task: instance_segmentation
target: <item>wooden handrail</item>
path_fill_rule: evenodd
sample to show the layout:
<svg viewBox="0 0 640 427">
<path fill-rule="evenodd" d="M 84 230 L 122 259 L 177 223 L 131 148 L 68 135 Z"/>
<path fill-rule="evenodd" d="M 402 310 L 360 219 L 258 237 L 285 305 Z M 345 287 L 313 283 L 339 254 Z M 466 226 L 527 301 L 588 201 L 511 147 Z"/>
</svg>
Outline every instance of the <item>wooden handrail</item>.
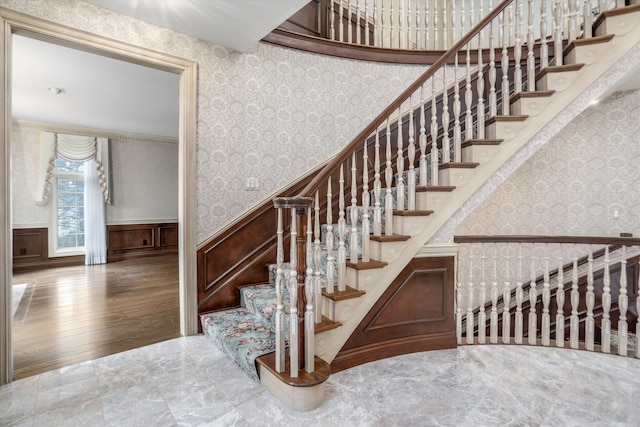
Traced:
<svg viewBox="0 0 640 427">
<path fill-rule="evenodd" d="M 544 243 L 567 244 L 588 244 L 630 246 L 640 245 L 640 238 L 628 237 L 587 236 L 551 236 L 529 235 L 460 235 L 454 237 L 454 243 Z"/>
<path fill-rule="evenodd" d="M 397 97 L 395 101 L 390 104 L 362 131 L 338 154 L 331 161 L 302 191 L 298 196 L 301 197 L 312 197 L 315 192 L 341 164 L 350 158 L 351 154 L 355 149 L 359 148 L 363 141 L 367 138 L 381 126 L 387 118 L 405 102 L 407 98 L 415 92 L 431 77 L 440 69 L 484 28 L 488 24 L 494 20 L 513 0 L 504 0 L 451 48 L 444 54 L 424 73 L 410 86 Z"/>
</svg>

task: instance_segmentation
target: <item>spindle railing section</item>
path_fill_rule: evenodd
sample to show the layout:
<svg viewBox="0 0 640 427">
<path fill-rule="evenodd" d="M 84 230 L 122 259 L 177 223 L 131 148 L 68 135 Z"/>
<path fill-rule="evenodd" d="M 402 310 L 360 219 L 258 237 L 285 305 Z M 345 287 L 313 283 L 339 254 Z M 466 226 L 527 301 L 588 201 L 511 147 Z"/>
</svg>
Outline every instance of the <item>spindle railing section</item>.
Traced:
<svg viewBox="0 0 640 427">
<path fill-rule="evenodd" d="M 291 299 L 289 342 L 291 377 L 296 377 L 298 368 L 313 372 L 313 324 L 322 321 L 322 294 L 329 296 L 348 291 L 345 266 L 372 263 L 372 240 L 390 238 L 399 233 L 393 217 L 410 211 L 412 215 L 429 215 L 431 209 L 425 191 L 455 185 L 442 170 L 449 168 L 471 168 L 477 165 L 466 157 L 462 146 L 480 138 L 486 144 L 496 137 L 487 125 L 492 118 L 509 115 L 510 98 L 518 94 L 536 91 L 535 73 L 550 64 L 561 65 L 563 44 L 575 38 L 590 37 L 593 8 L 588 0 L 581 9 L 578 1 L 530 1 L 526 2 L 506 0 L 493 7 L 491 2 L 468 2 L 488 14 L 462 37 L 346 147 L 331 160 L 298 195 L 275 199 L 278 216 L 278 325 L 283 326 L 282 293 L 287 288 Z M 333 5 L 357 11 L 363 3 L 366 17 L 370 6 L 382 13 L 382 3 L 344 1 Z M 278 328 L 277 350 L 278 372 L 284 371 L 285 333 Z M 290 273 L 286 279 L 283 266 L 286 240 L 290 242 Z M 550 285 L 546 284 L 541 291 L 544 301 L 549 299 Z M 495 341 L 495 311 L 490 311 L 494 323 L 489 336 Z M 283 236 L 290 221 L 290 237 Z M 547 326 L 549 313 L 545 311 L 542 316 Z M 497 291 L 490 287 L 484 290 L 492 295 Z M 474 21 L 466 18 L 462 21 L 470 26 Z M 596 7 L 605 8 L 604 1 Z M 405 33 L 404 40 L 412 39 Z M 442 2 L 424 2 L 431 5 Z"/>
<path fill-rule="evenodd" d="M 494 8 L 494 0 L 471 0 L 453 1 L 429 0 L 328 0 L 328 5 L 320 9 L 320 13 L 328 13 L 319 20 L 327 23 L 326 37 L 332 40 L 351 44 L 408 50 L 448 50 Z M 594 17 L 602 11 L 624 6 L 624 0 L 548 0 L 542 1 L 522 0 L 512 2 L 500 19 L 500 40 L 506 39 L 507 45 L 512 46 L 523 42 L 530 36 L 535 40 L 543 40 L 545 35 L 550 41 L 555 39 L 547 30 L 562 27 L 562 32 L 570 40 L 575 39 L 581 33 L 583 28 L 590 28 Z M 484 40 L 477 39 L 471 42 L 475 48 L 483 41 L 483 47 L 489 48 L 488 29 L 484 29 Z"/>
<path fill-rule="evenodd" d="M 458 344 L 522 344 L 563 347 L 640 357 L 640 344 L 635 336 L 640 326 L 637 310 L 640 306 L 638 260 L 640 256 L 640 239 L 627 237 L 517 236 L 458 236 L 453 240 L 460 244 L 458 273 L 456 291 L 456 329 Z"/>
</svg>

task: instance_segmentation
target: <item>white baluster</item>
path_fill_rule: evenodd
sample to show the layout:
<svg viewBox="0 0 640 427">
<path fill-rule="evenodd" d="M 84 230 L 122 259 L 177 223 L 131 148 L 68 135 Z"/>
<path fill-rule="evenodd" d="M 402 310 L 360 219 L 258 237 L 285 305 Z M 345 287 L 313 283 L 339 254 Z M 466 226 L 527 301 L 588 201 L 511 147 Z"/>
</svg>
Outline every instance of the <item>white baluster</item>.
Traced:
<svg viewBox="0 0 640 427">
<path fill-rule="evenodd" d="M 510 344 L 511 328 L 511 318 L 510 307 L 511 287 L 509 269 L 510 260 L 509 253 L 509 249 L 507 244 L 506 249 L 505 264 L 506 268 L 506 272 L 503 290 L 503 302 L 502 325 L 502 340 L 503 344 Z"/>
<path fill-rule="evenodd" d="M 518 7 L 513 5 L 517 3 L 517 0 L 514 0 L 508 7 L 509 14 L 509 18 L 508 33 L 505 38 L 505 45 L 512 45 L 515 38 L 515 30 L 514 26 L 515 20 L 515 9 Z"/>
<path fill-rule="evenodd" d="M 411 18 L 411 13 L 412 5 L 411 0 L 408 0 L 408 5 L 406 11 L 407 34 L 406 39 L 406 49 L 412 49 L 412 41 L 413 29 L 412 25 L 413 21 Z"/>
<path fill-rule="evenodd" d="M 442 103 L 443 107 L 442 116 L 442 126 L 443 130 L 442 147 L 442 154 L 443 158 L 442 162 L 447 163 L 451 162 L 450 144 L 449 131 L 449 120 L 448 93 L 446 77 L 446 67 L 444 67 L 442 71 L 443 71 L 443 86 Z"/>
<path fill-rule="evenodd" d="M 470 47 L 470 43 L 467 43 L 466 50 L 466 63 L 465 86 L 465 105 L 466 109 L 465 114 L 465 140 L 467 141 L 473 139 L 473 117 L 472 113 L 473 99 L 473 94 L 471 82 L 471 70 Z"/>
<path fill-rule="evenodd" d="M 477 139 L 485 139 L 485 118 L 484 95 L 484 78 L 482 48 L 482 32 L 479 36 L 478 59 L 478 67 L 477 90 L 477 97 L 478 97 L 476 110 L 477 118 Z"/>
<path fill-rule="evenodd" d="M 350 44 L 354 43 L 353 42 L 353 32 L 352 15 L 352 11 L 351 0 L 347 0 L 347 20 L 348 24 L 347 31 L 348 31 L 347 38 L 347 42 Z"/>
<path fill-rule="evenodd" d="M 377 0 L 373 0 L 373 24 L 374 28 L 373 32 L 374 38 L 373 45 L 377 47 L 382 46 L 380 33 L 380 29 L 378 23 L 378 19 Z"/>
<path fill-rule="evenodd" d="M 488 73 L 489 85 L 489 96 L 488 100 L 489 106 L 489 116 L 493 117 L 497 115 L 497 102 L 496 87 L 495 87 L 497 76 L 497 72 L 495 64 L 495 46 L 493 26 L 493 22 L 491 22 L 489 30 L 489 69 Z M 499 28 L 503 28 L 503 19 L 504 13 L 500 13 L 499 18 Z"/>
<path fill-rule="evenodd" d="M 420 39 L 421 30 L 420 17 L 421 15 L 419 6 L 421 2 L 420 1 L 416 1 L 415 8 L 415 49 L 421 49 L 421 37 Z"/>
<path fill-rule="evenodd" d="M 602 300 L 603 316 L 601 324 L 601 351 L 604 353 L 610 353 L 611 337 L 611 329 L 610 312 L 611 304 L 610 281 L 610 272 L 609 263 L 610 265 L 609 247 L 606 245 L 605 250 L 604 264 L 603 289 Z"/>
<path fill-rule="evenodd" d="M 620 290 L 618 300 L 619 313 L 618 328 L 618 355 L 627 356 L 628 338 L 628 332 L 627 313 L 628 307 L 627 284 L 627 263 L 626 246 L 622 246 L 620 274 Z"/>
<path fill-rule="evenodd" d="M 548 46 L 547 39 L 548 35 L 547 20 L 546 1 L 541 1 L 540 4 L 541 9 L 540 20 L 540 32 L 541 36 L 540 55 L 540 68 L 543 69 L 548 66 Z"/>
<path fill-rule="evenodd" d="M 591 38 L 593 31 L 593 24 L 592 5 L 590 0 L 585 0 L 584 4 L 583 13 L 583 33 L 582 38 Z"/>
<path fill-rule="evenodd" d="M 443 4 L 442 7 L 442 49 L 444 50 L 448 50 L 449 31 L 450 27 L 448 21 L 447 4 Z"/>
<path fill-rule="evenodd" d="M 334 268 L 334 238 L 332 214 L 332 182 L 331 177 L 329 177 L 327 187 L 327 197 L 326 220 L 326 242 L 327 254 L 326 277 L 326 284 L 325 288 L 328 293 L 333 293 L 335 281 L 334 276 L 335 275 Z"/>
<path fill-rule="evenodd" d="M 455 300 L 456 304 L 455 306 L 456 318 L 456 339 L 457 345 L 462 345 L 462 321 L 463 315 L 462 306 L 464 302 L 464 287 L 461 276 L 462 276 L 460 267 L 458 268 L 456 278 Z"/>
<path fill-rule="evenodd" d="M 315 339 L 314 335 L 315 329 L 314 301 L 315 291 L 315 281 L 313 267 L 314 254 L 312 244 L 312 221 L 311 208 L 307 208 L 307 235 L 305 253 L 306 251 L 306 271 L 304 289 L 305 290 L 306 304 L 304 316 L 304 324 L 305 332 L 304 339 L 305 363 L 304 367 L 306 372 L 314 372 L 314 361 L 315 351 L 314 347 Z"/>
<path fill-rule="evenodd" d="M 292 207 L 291 212 L 290 245 L 290 276 L 289 283 L 290 301 L 289 342 L 290 376 L 297 379 L 299 368 L 299 361 L 298 357 L 299 351 L 299 340 L 297 298 L 298 287 L 297 272 L 297 249 L 296 245 L 297 235 L 297 220 L 296 209 Z"/>
<path fill-rule="evenodd" d="M 499 291 L 498 290 L 497 263 L 497 251 L 496 244 L 494 244 L 493 265 L 493 279 L 491 289 L 491 302 L 492 302 L 490 318 L 490 341 L 493 345 L 498 343 L 498 322 L 499 320 L 497 308 Z"/>
<path fill-rule="evenodd" d="M 516 10 L 516 14 L 515 33 L 514 56 L 515 65 L 514 78 L 514 93 L 517 94 L 522 91 L 523 78 L 522 73 L 521 63 L 522 55 L 522 2 L 520 1 Z"/>
<path fill-rule="evenodd" d="M 462 36 L 466 34 L 466 25 L 465 27 L 466 21 L 466 7 L 465 9 L 466 2 L 462 2 L 461 5 L 460 12 L 459 17 L 460 15 L 460 25 L 458 34 L 456 34 L 456 40 L 461 40 Z"/>
<path fill-rule="evenodd" d="M 362 40 L 361 34 L 360 19 L 361 12 L 360 9 L 360 1 L 356 1 L 355 23 L 356 37 L 356 44 L 360 45 Z M 367 21 L 366 18 L 365 21 Z"/>
<path fill-rule="evenodd" d="M 579 349 L 579 320 L 578 313 L 579 299 L 578 274 L 578 269 L 576 249 L 574 244 L 573 254 L 572 279 L 571 302 L 570 334 L 570 347 L 573 349 Z"/>
<path fill-rule="evenodd" d="M 397 199 L 396 210 L 405 210 L 404 201 L 405 192 L 404 175 L 403 137 L 402 118 L 400 108 L 398 108 L 397 137 L 397 159 L 396 157 L 397 173 L 396 192 Z"/>
<path fill-rule="evenodd" d="M 406 24 L 404 18 L 404 10 L 405 0 L 399 0 L 398 23 L 398 45 L 399 49 L 406 49 L 406 27 L 405 29 Z"/>
<path fill-rule="evenodd" d="M 485 253 L 484 244 L 481 244 L 481 273 L 479 287 L 478 304 L 479 308 L 478 321 L 478 342 L 482 344 L 486 343 L 486 337 L 487 321 L 485 308 L 486 298 L 486 274 L 485 265 L 486 257 Z"/>
<path fill-rule="evenodd" d="M 502 82 L 502 92 L 501 96 L 502 108 L 502 115 L 510 115 L 510 95 L 509 78 L 508 74 L 509 70 L 509 56 L 508 52 L 509 40 L 509 32 L 505 30 L 504 34 L 504 38 L 502 41 L 502 55 L 501 60 Z"/>
<path fill-rule="evenodd" d="M 432 42 L 433 38 L 432 34 L 433 30 L 433 26 L 431 24 L 431 3 L 427 2 L 425 6 L 424 15 L 424 21 L 425 23 L 424 28 L 425 50 L 434 49 Z"/>
<path fill-rule="evenodd" d="M 385 235 L 389 236 L 393 234 L 393 206 L 392 183 L 393 179 L 392 160 L 392 153 L 391 134 L 389 120 L 387 118 L 386 125 L 386 164 L 385 173 L 386 185 L 385 208 Z"/>
<path fill-rule="evenodd" d="M 536 311 L 537 299 L 536 280 L 535 271 L 535 259 L 533 255 L 533 250 L 532 248 L 531 261 L 531 278 L 529 292 L 529 301 L 530 305 L 529 309 L 528 340 L 528 345 L 537 345 L 537 315 Z"/>
<path fill-rule="evenodd" d="M 386 1 L 382 0 L 381 7 L 381 15 L 380 17 L 381 21 L 380 28 L 380 41 L 379 46 L 385 47 L 386 45 L 386 34 L 385 27 L 386 29 L 385 12 L 385 7 L 384 9 L 385 2 Z"/>
<path fill-rule="evenodd" d="M 591 246 L 589 246 L 588 259 L 587 286 L 586 300 L 587 310 L 587 317 L 585 325 L 585 346 L 588 351 L 594 351 L 594 346 L 595 324 L 593 311 L 595 302 L 593 270 L 593 255 Z"/>
<path fill-rule="evenodd" d="M 319 192 L 316 190 L 314 210 L 315 211 L 314 220 L 314 228 L 315 236 L 313 257 L 314 275 L 313 289 L 314 295 L 314 323 L 320 323 L 322 319 L 322 293 L 321 268 L 321 242 L 320 237 L 321 233 L 320 222 L 320 213 Z"/>
<path fill-rule="evenodd" d="M 535 41 L 535 37 L 533 29 L 534 11 L 534 0 L 529 0 L 528 25 L 527 46 L 528 50 L 527 57 L 527 91 L 535 91 L 535 60 L 534 51 Z"/>
<path fill-rule="evenodd" d="M 522 245 L 518 243 L 518 257 L 516 291 L 516 303 L 515 326 L 515 344 L 523 344 L 523 319 L 522 306 L 524 298 L 523 284 L 522 269 Z"/>
<path fill-rule="evenodd" d="M 579 5 L 574 1 L 570 0 L 568 5 L 569 9 L 569 14 L 568 18 L 569 22 L 568 29 L 568 42 L 571 42 L 577 38 L 578 29 L 578 25 L 579 25 L 577 20 L 578 16 L 578 9 Z"/>
<path fill-rule="evenodd" d="M 276 371 L 280 373 L 285 371 L 285 353 L 286 349 L 285 344 L 285 327 L 284 316 L 283 293 L 284 278 L 283 261 L 284 257 L 283 234 L 283 223 L 282 208 L 277 208 L 277 246 L 276 277 L 275 285 L 276 293 L 276 314 L 275 318 L 276 332 L 275 342 L 276 350 Z"/>
<path fill-rule="evenodd" d="M 542 295 L 543 308 L 542 317 L 542 346 L 550 346 L 550 307 L 549 309 L 551 293 L 550 291 L 549 268 L 549 252 L 548 245 L 545 245 L 544 267 L 543 276 L 544 279 Z"/>
<path fill-rule="evenodd" d="M 394 10 L 393 6 L 394 2 L 392 0 L 390 7 L 390 16 L 389 14 L 390 21 L 390 25 L 389 29 L 390 39 L 389 43 L 391 48 L 395 48 L 394 41 Z"/>
<path fill-rule="evenodd" d="M 563 49 L 563 10 L 560 0 L 556 0 L 555 4 L 554 15 L 555 28 L 554 35 L 554 62 L 556 66 L 563 65 L 563 57 L 562 53 Z"/>
<path fill-rule="evenodd" d="M 339 5 L 339 40 L 340 42 L 344 42 L 344 17 L 343 19 L 344 13 L 344 9 L 342 0 L 340 0 Z"/>
<path fill-rule="evenodd" d="M 365 27 L 364 32 L 365 30 L 365 45 L 368 46 L 370 45 L 370 27 L 368 11 L 368 0 L 365 0 L 364 6 L 365 10 L 364 13 Z"/>
<path fill-rule="evenodd" d="M 340 168 L 339 187 L 339 208 L 338 231 L 339 240 L 338 249 L 338 291 L 344 291 L 346 288 L 346 257 L 345 238 L 346 222 L 345 217 L 344 182 L 344 164 L 342 164 Z"/>
<path fill-rule="evenodd" d="M 466 329 L 466 344 L 474 344 L 474 317 L 473 313 L 474 307 L 473 276 L 473 249 L 470 245 L 469 264 L 469 278 L 467 290 L 468 294 L 467 299 Z M 480 335 L 481 329 L 479 324 L 478 329 Z M 482 309 L 480 311 L 482 314 Z"/>
<path fill-rule="evenodd" d="M 415 139 L 414 114 L 413 105 L 411 101 L 412 97 L 410 95 L 409 102 L 410 109 L 409 112 L 409 125 L 407 155 L 408 162 L 407 193 L 407 210 L 416 210 L 416 175 L 414 163 L 415 163 Z"/>
<path fill-rule="evenodd" d="M 461 146 L 462 142 L 460 121 L 461 107 L 460 97 L 458 56 L 456 53 L 454 65 L 454 97 L 453 101 L 454 123 L 453 137 L 454 141 L 453 145 L 454 147 L 454 162 L 461 162 Z"/>
<path fill-rule="evenodd" d="M 330 38 L 331 40 L 335 40 L 335 25 L 334 6 L 335 2 L 336 1 L 332 0 L 330 2 Z"/>
<path fill-rule="evenodd" d="M 381 194 L 381 185 L 380 162 L 380 146 L 379 131 L 376 130 L 375 139 L 374 181 L 374 219 L 373 234 L 376 236 L 381 236 L 382 230 Z"/>
<path fill-rule="evenodd" d="M 432 78 L 432 93 L 431 116 L 431 125 L 430 129 L 431 135 L 431 186 L 437 186 L 439 181 L 438 170 L 439 172 L 439 156 L 437 140 L 438 133 L 437 112 L 435 89 L 435 78 Z"/>
<path fill-rule="evenodd" d="M 350 251 L 349 258 L 351 263 L 358 263 L 358 251 L 359 247 L 358 242 L 358 232 L 357 227 L 358 217 L 357 194 L 357 187 L 356 182 L 357 178 L 356 159 L 355 151 L 352 155 L 351 168 L 351 199 L 350 220 L 351 224 L 350 243 Z"/>
<path fill-rule="evenodd" d="M 557 278 L 556 301 L 557 309 L 555 331 L 556 346 L 560 348 L 564 347 L 565 335 L 565 324 L 564 309 L 565 301 L 564 278 L 562 248 L 559 246 L 558 269 Z"/>
<path fill-rule="evenodd" d="M 440 32 L 438 16 L 438 1 L 434 2 L 433 10 L 433 14 L 434 42 L 434 49 L 441 49 L 440 40 Z"/>
<path fill-rule="evenodd" d="M 363 178 L 362 201 L 363 216 L 362 225 L 362 262 L 370 262 L 370 226 L 369 217 L 370 197 L 368 181 L 369 181 L 368 162 L 368 154 L 367 141 L 365 138 L 363 156 Z"/>
<path fill-rule="evenodd" d="M 421 96 L 420 115 L 419 119 L 420 125 L 420 133 L 419 137 L 420 157 L 419 163 L 420 175 L 420 186 L 427 186 L 427 175 L 428 177 L 427 169 L 428 167 L 426 158 L 427 152 L 426 153 L 427 146 L 426 125 L 424 92 L 424 86 L 421 86 Z"/>
<path fill-rule="evenodd" d="M 450 23 L 448 26 L 449 29 L 448 34 L 447 45 L 447 49 L 455 43 L 458 39 L 456 32 L 456 2 L 450 2 L 451 8 L 449 15 L 448 22 Z M 445 8 L 446 10 L 446 5 Z"/>
</svg>

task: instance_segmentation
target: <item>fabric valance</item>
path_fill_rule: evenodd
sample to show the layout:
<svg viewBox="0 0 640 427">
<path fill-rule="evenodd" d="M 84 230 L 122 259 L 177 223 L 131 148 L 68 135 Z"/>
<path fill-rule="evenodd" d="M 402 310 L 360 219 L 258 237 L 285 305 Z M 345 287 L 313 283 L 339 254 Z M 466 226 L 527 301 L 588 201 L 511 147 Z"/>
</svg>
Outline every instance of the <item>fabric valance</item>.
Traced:
<svg viewBox="0 0 640 427">
<path fill-rule="evenodd" d="M 107 138 L 102 138 L 62 134 L 47 132 L 41 132 L 40 153 L 36 199 L 36 205 L 46 205 L 51 191 L 51 178 L 55 169 L 55 162 L 58 155 L 70 161 L 83 161 L 94 159 L 97 166 L 98 176 L 103 198 L 106 203 L 111 204 L 109 186 L 109 150 Z"/>
</svg>

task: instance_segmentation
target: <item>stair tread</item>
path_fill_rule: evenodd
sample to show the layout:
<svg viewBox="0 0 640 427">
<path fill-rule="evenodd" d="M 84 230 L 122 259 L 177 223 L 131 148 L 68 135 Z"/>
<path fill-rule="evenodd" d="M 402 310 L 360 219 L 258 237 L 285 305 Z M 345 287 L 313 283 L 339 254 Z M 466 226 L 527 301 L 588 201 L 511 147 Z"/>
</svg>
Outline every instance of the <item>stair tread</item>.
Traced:
<svg viewBox="0 0 640 427">
<path fill-rule="evenodd" d="M 552 90 L 549 90 L 545 91 L 529 91 L 531 92 L 522 91 L 514 95 L 511 99 L 511 103 L 513 103 L 521 99 L 525 98 L 548 97 L 553 95 L 556 91 Z"/>
<path fill-rule="evenodd" d="M 322 293 L 325 297 L 330 299 L 334 301 L 341 301 L 343 300 L 357 298 L 365 294 L 366 292 L 359 290 L 346 286 L 346 291 L 340 291 L 336 290 L 332 293 L 327 292 L 326 289 L 323 289 Z"/>
<path fill-rule="evenodd" d="M 560 65 L 548 66 L 541 70 L 536 74 L 535 79 L 537 81 L 544 77 L 546 75 L 552 73 L 556 73 L 570 71 L 577 71 L 584 67 L 585 64 L 579 63 L 581 64 L 574 64 Z"/>
<path fill-rule="evenodd" d="M 609 10 L 606 10 L 601 13 L 593 24 L 594 33 L 596 28 L 600 26 L 605 20 L 608 17 L 627 14 L 628 13 L 632 13 L 640 10 L 640 3 L 635 5 L 630 5 Z"/>
<path fill-rule="evenodd" d="M 393 213 L 396 216 L 428 216 L 432 214 L 433 214 L 434 210 L 394 210 Z"/>
<path fill-rule="evenodd" d="M 299 387 L 311 387 L 325 382 L 330 377 L 330 364 L 315 355 L 314 359 L 314 371 L 310 373 L 303 369 L 300 369 L 297 377 L 293 378 L 289 375 L 289 359 L 287 358 L 285 362 L 285 368 L 282 373 L 278 373 L 275 369 L 275 352 L 260 356 L 256 361 L 261 367 L 268 370 L 272 374 L 277 377 L 284 383 L 290 386 Z"/>
<path fill-rule="evenodd" d="M 352 268 L 356 270 L 361 270 L 381 268 L 386 267 L 388 264 L 385 262 L 375 260 L 371 260 L 368 262 L 363 262 L 353 263 L 350 261 L 346 261 L 346 266 Z"/>
<path fill-rule="evenodd" d="M 570 43 L 565 48 L 563 52 L 563 56 L 566 56 L 568 52 L 569 52 L 578 46 L 584 46 L 596 44 L 606 43 L 613 39 L 616 36 L 612 34 L 607 34 L 609 35 L 596 36 L 588 38 L 575 39 Z"/>
<path fill-rule="evenodd" d="M 373 235 L 369 237 L 371 241 L 382 242 L 402 242 L 410 239 L 410 236 L 406 235 L 395 234 L 391 235 L 385 235 L 377 236 Z"/>
<path fill-rule="evenodd" d="M 454 186 L 417 186 L 416 188 L 416 192 L 451 192 L 457 188 Z"/>
<path fill-rule="evenodd" d="M 450 162 L 442 164 L 441 164 L 439 168 L 441 170 L 458 168 L 465 169 L 471 169 L 476 167 L 480 164 L 476 162 Z"/>
<path fill-rule="evenodd" d="M 343 325 L 341 324 L 343 323 L 334 321 L 324 316 L 322 316 L 322 320 L 320 323 L 316 323 L 315 326 L 315 333 L 319 333 L 334 329 L 339 327 Z"/>
<path fill-rule="evenodd" d="M 461 144 L 462 149 L 463 148 L 464 148 L 472 146 L 496 146 L 501 144 L 504 140 L 500 139 L 473 139 L 465 141 Z"/>
<path fill-rule="evenodd" d="M 491 117 L 486 121 L 486 125 L 490 125 L 496 122 L 520 122 L 525 120 L 530 116 L 526 115 L 497 115 Z"/>
</svg>

